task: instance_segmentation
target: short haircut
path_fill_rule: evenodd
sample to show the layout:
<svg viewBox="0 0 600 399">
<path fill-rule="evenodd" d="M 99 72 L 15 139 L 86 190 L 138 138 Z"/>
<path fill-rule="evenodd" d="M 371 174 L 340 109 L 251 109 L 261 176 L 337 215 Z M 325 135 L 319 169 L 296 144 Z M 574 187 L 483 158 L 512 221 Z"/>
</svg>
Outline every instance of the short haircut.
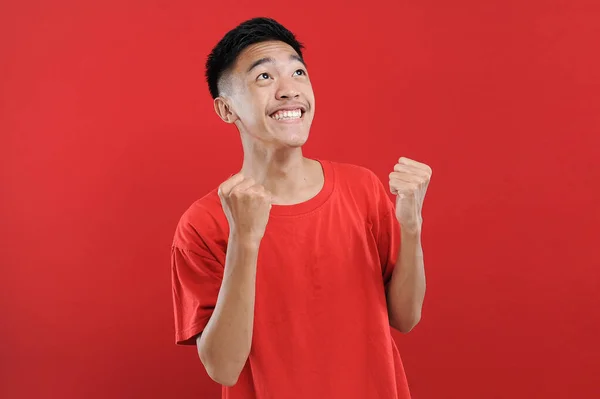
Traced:
<svg viewBox="0 0 600 399">
<path fill-rule="evenodd" d="M 209 88 L 210 93 L 213 99 L 219 97 L 219 81 L 224 74 L 234 65 L 240 53 L 249 46 L 257 43 L 274 40 L 283 42 L 289 45 L 297 52 L 299 57 L 303 60 L 302 51 L 304 45 L 298 41 L 293 33 L 273 19 L 264 17 L 259 17 L 245 21 L 227 33 L 218 43 L 213 49 L 209 55 L 206 62 L 206 78 Z"/>
</svg>

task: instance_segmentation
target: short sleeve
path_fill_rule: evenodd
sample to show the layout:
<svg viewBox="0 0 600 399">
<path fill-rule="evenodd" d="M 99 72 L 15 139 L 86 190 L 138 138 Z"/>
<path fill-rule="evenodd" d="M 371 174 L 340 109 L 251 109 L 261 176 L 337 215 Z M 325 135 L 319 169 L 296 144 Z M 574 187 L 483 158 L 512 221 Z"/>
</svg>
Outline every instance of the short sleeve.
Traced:
<svg viewBox="0 0 600 399">
<path fill-rule="evenodd" d="M 400 227 L 395 215 L 395 205 L 380 179 L 373 173 L 374 185 L 374 206 L 375 204 L 373 225 L 382 269 L 382 276 L 386 288 L 391 279 L 392 275 L 400 249 Z"/>
<path fill-rule="evenodd" d="M 171 251 L 172 288 L 175 323 L 176 344 L 183 345 L 194 345 L 196 337 L 204 330 L 214 310 L 223 277 L 224 266 L 214 258 L 208 250 L 196 249 L 192 250 L 173 245 Z"/>
</svg>

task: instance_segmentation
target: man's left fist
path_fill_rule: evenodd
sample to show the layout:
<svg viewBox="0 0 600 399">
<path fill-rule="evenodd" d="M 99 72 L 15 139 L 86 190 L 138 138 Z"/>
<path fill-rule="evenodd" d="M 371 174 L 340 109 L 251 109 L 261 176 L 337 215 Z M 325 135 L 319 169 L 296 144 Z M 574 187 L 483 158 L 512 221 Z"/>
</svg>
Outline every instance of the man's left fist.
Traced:
<svg viewBox="0 0 600 399">
<path fill-rule="evenodd" d="M 396 216 L 399 222 L 402 231 L 410 233 L 420 233 L 422 225 L 422 209 L 425 196 L 432 174 L 432 169 L 428 165 L 403 157 L 402 156 L 394 167 L 394 172 L 390 173 L 390 187 L 391 193 L 397 196 L 396 203 Z"/>
</svg>

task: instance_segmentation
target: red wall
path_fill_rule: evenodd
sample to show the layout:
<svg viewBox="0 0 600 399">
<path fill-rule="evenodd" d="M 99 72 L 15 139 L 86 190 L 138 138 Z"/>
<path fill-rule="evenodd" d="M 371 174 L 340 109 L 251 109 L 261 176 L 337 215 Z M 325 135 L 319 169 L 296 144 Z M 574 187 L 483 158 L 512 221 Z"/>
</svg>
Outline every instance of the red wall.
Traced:
<svg viewBox="0 0 600 399">
<path fill-rule="evenodd" d="M 598 253 L 600 214 L 600 8 L 597 1 L 463 1 L 277 2 L 273 1 L 228 3 L 188 1 L 4 1 L 0 7 L 0 125 L 1 193 L 0 398 L 218 398 L 219 390 L 206 376 L 194 349 L 174 346 L 168 251 L 177 219 L 190 203 L 229 176 L 241 163 L 238 135 L 215 116 L 203 77 L 204 56 L 228 28 L 259 13 L 275 17 L 295 31 L 308 47 L 306 54 L 317 98 L 317 112 L 306 155 L 365 165 L 385 179 L 399 155 L 430 163 L 435 171 L 426 202 L 424 241 L 429 290 L 421 324 L 408 336 L 397 336 L 415 399 L 465 399 L 600 398 L 600 309 L 600 257 Z"/>
</svg>

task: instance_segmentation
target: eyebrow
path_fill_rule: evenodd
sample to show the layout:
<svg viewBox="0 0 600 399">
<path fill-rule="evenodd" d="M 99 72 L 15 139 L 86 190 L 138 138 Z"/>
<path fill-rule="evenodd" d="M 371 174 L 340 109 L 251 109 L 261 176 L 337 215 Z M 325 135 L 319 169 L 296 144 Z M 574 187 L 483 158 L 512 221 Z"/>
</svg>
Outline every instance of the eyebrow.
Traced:
<svg viewBox="0 0 600 399">
<path fill-rule="evenodd" d="M 255 68 L 261 65 L 268 63 L 274 64 L 275 63 L 275 59 L 271 57 L 265 57 L 260 59 L 253 62 L 247 70 L 247 73 L 249 73 Z M 301 63 L 306 67 L 306 65 L 303 59 L 297 55 L 295 54 L 291 54 L 289 59 L 292 61 L 297 61 Z"/>
</svg>

